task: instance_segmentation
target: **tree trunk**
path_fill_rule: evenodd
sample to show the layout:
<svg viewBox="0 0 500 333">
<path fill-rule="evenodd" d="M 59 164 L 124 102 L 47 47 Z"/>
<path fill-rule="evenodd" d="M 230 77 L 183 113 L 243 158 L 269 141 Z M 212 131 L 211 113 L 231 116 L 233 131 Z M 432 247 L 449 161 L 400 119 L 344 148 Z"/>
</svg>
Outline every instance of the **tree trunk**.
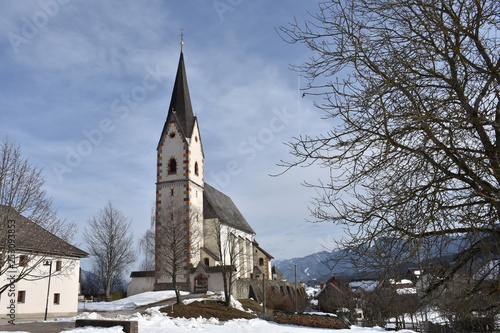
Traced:
<svg viewBox="0 0 500 333">
<path fill-rule="evenodd" d="M 110 290 L 111 292 L 111 277 L 109 277 L 107 278 L 105 294 L 105 299 L 107 302 L 111 301 Z"/>
<path fill-rule="evenodd" d="M 176 276 L 175 272 L 172 276 L 172 282 L 176 297 L 176 304 L 179 305 L 181 304 L 180 293 L 178 289 L 176 277 Z"/>
<path fill-rule="evenodd" d="M 232 270 L 229 274 L 228 280 L 227 283 L 227 289 L 225 297 L 226 299 L 226 306 L 229 308 L 231 308 L 231 304 L 232 288 L 232 279 L 233 277 Z"/>
<path fill-rule="evenodd" d="M 229 307 L 230 307 L 230 297 L 228 289 L 227 273 L 225 270 L 225 268 L 223 268 L 223 273 L 222 271 L 224 289 L 225 303 L 226 306 Z"/>
</svg>

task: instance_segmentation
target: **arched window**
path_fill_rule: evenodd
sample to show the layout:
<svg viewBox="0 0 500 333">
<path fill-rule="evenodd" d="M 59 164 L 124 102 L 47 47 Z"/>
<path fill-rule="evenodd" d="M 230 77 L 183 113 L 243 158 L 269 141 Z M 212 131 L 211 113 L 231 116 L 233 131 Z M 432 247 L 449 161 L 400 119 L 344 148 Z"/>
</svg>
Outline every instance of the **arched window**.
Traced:
<svg viewBox="0 0 500 333">
<path fill-rule="evenodd" d="M 209 258 L 204 258 L 204 262 L 205 266 L 209 267 L 210 265 Z"/>
<path fill-rule="evenodd" d="M 177 163 L 175 159 L 176 158 L 171 158 L 168 164 L 168 174 L 176 174 L 177 172 Z"/>
<path fill-rule="evenodd" d="M 196 176 L 200 175 L 199 174 L 198 162 L 195 162 L 194 171 Z"/>
<path fill-rule="evenodd" d="M 196 292 L 206 292 L 208 289 L 208 277 L 204 274 L 199 274 L 195 277 L 194 282 L 194 288 Z"/>
</svg>

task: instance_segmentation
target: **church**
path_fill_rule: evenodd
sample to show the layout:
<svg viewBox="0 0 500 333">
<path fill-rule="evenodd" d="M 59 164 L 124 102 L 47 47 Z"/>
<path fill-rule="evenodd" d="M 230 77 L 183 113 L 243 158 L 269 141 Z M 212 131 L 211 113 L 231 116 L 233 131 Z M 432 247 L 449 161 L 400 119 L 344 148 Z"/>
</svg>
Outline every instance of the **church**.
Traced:
<svg viewBox="0 0 500 333">
<path fill-rule="evenodd" d="M 188 85 L 182 48 L 168 112 L 159 140 L 157 148 L 156 214 L 155 225 L 155 271 L 132 272 L 128 291 L 129 295 L 151 290 L 165 290 L 172 289 L 174 281 L 179 289 L 192 292 L 219 291 L 224 289 L 223 274 L 234 281 L 245 279 L 255 280 L 264 279 L 272 280 L 271 255 L 261 248 L 255 239 L 255 232 L 229 197 L 215 188 L 204 182 L 204 152 L 199 124 L 192 108 Z"/>
</svg>

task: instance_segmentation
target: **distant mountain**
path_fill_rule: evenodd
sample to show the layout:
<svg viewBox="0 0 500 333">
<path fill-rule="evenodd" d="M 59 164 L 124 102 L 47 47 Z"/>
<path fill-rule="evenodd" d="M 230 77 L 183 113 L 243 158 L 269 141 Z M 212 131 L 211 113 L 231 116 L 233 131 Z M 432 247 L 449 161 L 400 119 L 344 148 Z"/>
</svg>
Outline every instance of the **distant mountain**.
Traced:
<svg viewBox="0 0 500 333">
<path fill-rule="evenodd" d="M 355 269 L 352 263 L 355 256 L 354 251 L 346 249 L 340 249 L 333 251 L 324 251 L 315 253 L 304 257 L 281 260 L 275 260 L 274 265 L 284 274 L 288 281 L 294 281 L 294 267 L 297 266 L 297 282 L 307 282 L 312 280 L 321 281 L 325 281 L 333 276 L 357 279 L 372 277 L 377 276 L 376 272 L 364 271 L 359 271 Z M 466 237 L 451 238 L 445 236 L 433 237 L 428 244 L 434 244 L 427 253 L 427 263 L 431 263 L 439 265 L 449 262 L 454 255 L 468 242 Z M 378 252 L 382 250 L 386 256 L 401 256 L 404 252 L 408 253 L 406 247 L 408 243 L 391 238 L 381 238 L 376 241 L 376 246 L 373 250 Z M 417 262 L 411 259 L 394 268 L 401 272 L 405 272 L 412 267 L 417 267 Z M 333 265 L 333 261 L 342 261 L 342 267 Z M 371 248 L 367 247 L 363 250 L 370 252 Z M 364 258 L 368 263 L 371 260 Z"/>
<path fill-rule="evenodd" d="M 286 277 L 288 281 L 294 281 L 295 272 L 294 271 L 295 265 L 297 265 L 297 282 L 305 282 L 313 280 L 321 281 L 325 281 L 334 274 L 325 264 L 332 255 L 332 252 L 324 251 L 316 253 L 300 258 L 296 258 L 284 260 L 275 260 L 274 264 Z"/>
</svg>

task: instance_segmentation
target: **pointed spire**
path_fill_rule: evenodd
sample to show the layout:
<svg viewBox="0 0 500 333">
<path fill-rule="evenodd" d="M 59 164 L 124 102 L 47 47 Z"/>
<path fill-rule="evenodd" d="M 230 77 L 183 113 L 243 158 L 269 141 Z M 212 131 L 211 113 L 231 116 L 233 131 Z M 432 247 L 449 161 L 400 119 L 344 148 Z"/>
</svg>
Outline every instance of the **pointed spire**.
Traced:
<svg viewBox="0 0 500 333">
<path fill-rule="evenodd" d="M 187 138 L 191 137 L 195 119 L 192 108 L 185 69 L 183 53 L 181 49 L 181 52 L 175 81 L 170 104 L 167 119 L 174 113 L 177 120 Z"/>
</svg>

